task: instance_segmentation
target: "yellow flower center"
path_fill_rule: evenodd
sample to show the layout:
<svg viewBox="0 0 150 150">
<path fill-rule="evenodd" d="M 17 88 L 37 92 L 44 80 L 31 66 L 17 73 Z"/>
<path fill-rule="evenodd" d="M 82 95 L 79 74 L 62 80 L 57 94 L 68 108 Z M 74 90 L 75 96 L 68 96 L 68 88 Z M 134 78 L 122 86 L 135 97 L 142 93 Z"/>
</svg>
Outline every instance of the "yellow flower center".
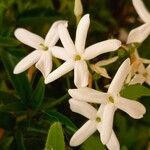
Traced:
<svg viewBox="0 0 150 150">
<path fill-rule="evenodd" d="M 40 45 L 40 46 L 42 50 L 47 51 L 48 49 L 47 45 L 46 47 L 42 42 Z"/>
<path fill-rule="evenodd" d="M 99 122 L 97 123 L 101 122 L 101 118 L 100 117 L 96 117 L 96 122 Z"/>
<path fill-rule="evenodd" d="M 81 60 L 81 56 L 80 55 L 76 55 L 75 57 L 75 61 L 77 61 Z"/>
<path fill-rule="evenodd" d="M 108 101 L 112 103 L 114 103 L 114 98 L 111 96 L 109 96 Z"/>
</svg>

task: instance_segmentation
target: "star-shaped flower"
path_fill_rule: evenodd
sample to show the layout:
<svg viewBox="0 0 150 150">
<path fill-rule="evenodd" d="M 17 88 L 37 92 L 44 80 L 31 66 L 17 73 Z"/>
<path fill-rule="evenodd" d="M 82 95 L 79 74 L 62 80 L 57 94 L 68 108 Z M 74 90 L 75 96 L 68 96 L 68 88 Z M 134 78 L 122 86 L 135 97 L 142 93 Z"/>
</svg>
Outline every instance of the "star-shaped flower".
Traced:
<svg viewBox="0 0 150 150">
<path fill-rule="evenodd" d="M 17 74 L 22 72 L 26 70 L 36 63 L 36 68 L 38 68 L 40 70 L 44 77 L 46 77 L 50 72 L 52 68 L 52 57 L 51 50 L 54 45 L 55 45 L 59 38 L 57 30 L 58 30 L 58 25 L 60 24 L 64 24 L 62 25 L 67 26 L 67 21 L 58 21 L 54 23 L 53 23 L 45 38 L 45 39 L 35 34 L 30 32 L 25 29 L 21 28 L 16 29 L 14 35 L 15 33 L 16 38 L 22 42 L 23 43 L 35 49 L 35 51 L 34 51 L 21 60 L 15 67 L 14 72 L 14 74 Z"/>
<path fill-rule="evenodd" d="M 120 96 L 120 94 L 119 94 L 123 86 L 125 80 L 130 70 L 130 60 L 129 58 L 125 60 L 118 70 L 115 76 L 110 85 L 107 93 L 97 91 L 93 89 L 88 88 L 72 89 L 69 90 L 69 94 L 75 99 L 78 100 L 93 103 L 98 103 L 105 104 L 104 109 L 103 116 L 103 120 L 101 132 L 101 137 L 102 143 L 106 144 L 108 141 L 112 132 L 113 120 L 114 112 L 115 112 L 117 108 L 122 110 L 124 111 L 132 117 L 136 119 L 142 118 L 146 111 L 144 106 L 140 103 L 136 101 L 125 98 Z"/>
<path fill-rule="evenodd" d="M 73 42 L 65 26 L 61 24 L 58 28 L 58 32 L 64 48 L 56 46 L 52 49 L 52 52 L 54 56 L 63 60 L 65 60 L 65 63 L 49 74 L 45 81 L 46 84 L 51 82 L 57 79 L 70 71 L 74 69 L 74 82 L 77 87 L 84 87 L 88 85 L 88 81 L 89 75 L 88 67 L 86 61 L 92 59 L 101 54 L 117 50 L 121 45 L 121 41 L 114 39 L 108 40 L 101 42 L 95 44 L 86 48 L 85 49 L 85 44 L 87 33 L 89 27 L 90 21 L 88 13 L 87 15 L 83 16 L 80 21 L 77 27 L 75 45 Z"/>
<path fill-rule="evenodd" d="M 71 110 L 74 112 L 78 113 L 82 115 L 88 119 L 89 119 L 72 137 L 70 141 L 70 145 L 73 146 L 77 146 L 81 144 L 97 130 L 98 130 L 101 135 L 101 133 L 102 128 L 101 127 L 103 123 L 102 115 L 103 113 L 104 105 L 101 105 L 99 109 L 97 110 L 92 106 L 89 104 L 88 103 L 79 101 L 74 99 L 70 99 L 69 101 Z M 114 132 L 112 131 L 110 138 L 106 144 L 109 150 L 119 150 L 120 148 L 120 146 L 116 136 Z"/>
<path fill-rule="evenodd" d="M 134 7 L 136 10 L 141 19 L 144 21 L 144 25 L 141 26 L 134 29 L 130 32 L 128 37 L 127 44 L 134 43 L 141 43 L 149 36 L 150 32 L 150 14 L 144 5 L 143 1 L 141 0 L 132 0 Z"/>
</svg>

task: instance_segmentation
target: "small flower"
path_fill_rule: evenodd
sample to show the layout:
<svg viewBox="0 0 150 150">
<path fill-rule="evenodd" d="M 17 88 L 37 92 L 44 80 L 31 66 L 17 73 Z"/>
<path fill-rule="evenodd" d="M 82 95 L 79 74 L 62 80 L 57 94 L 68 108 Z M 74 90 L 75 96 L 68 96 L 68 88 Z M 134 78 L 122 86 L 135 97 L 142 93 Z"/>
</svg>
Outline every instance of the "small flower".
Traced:
<svg viewBox="0 0 150 150">
<path fill-rule="evenodd" d="M 54 45 L 55 45 L 59 38 L 57 31 L 58 25 L 61 24 L 65 24 L 63 25 L 67 26 L 67 21 L 58 21 L 54 23 L 53 23 L 45 38 L 45 40 L 41 37 L 35 34 L 30 32 L 25 29 L 21 28 L 16 29 L 14 35 L 15 33 L 16 38 L 22 42 L 23 43 L 35 49 L 35 51 L 34 51 L 21 60 L 15 67 L 14 72 L 14 74 L 18 74 L 26 70 L 36 63 L 36 68 L 38 68 L 40 70 L 44 77 L 46 77 L 50 72 L 52 68 L 52 61 L 51 50 Z"/>
<path fill-rule="evenodd" d="M 101 105 L 98 111 L 92 106 L 89 104 L 88 103 L 79 101 L 74 99 L 70 99 L 69 101 L 71 110 L 74 112 L 78 113 L 82 115 L 88 119 L 89 119 L 72 137 L 70 141 L 70 145 L 73 146 L 77 146 L 81 144 L 97 130 L 98 130 L 101 135 L 101 127 L 103 123 L 103 121 L 102 117 L 104 105 Z M 119 150 L 120 148 L 120 146 L 117 138 L 113 130 L 110 137 L 110 138 L 106 144 L 109 150 Z"/>
<path fill-rule="evenodd" d="M 85 45 L 87 33 L 89 27 L 90 21 L 88 13 L 87 15 L 83 16 L 78 25 L 76 33 L 76 37 L 75 44 L 73 42 L 68 32 L 66 27 L 63 25 L 59 25 L 58 30 L 60 38 L 64 47 L 65 48 L 63 48 L 56 46 L 52 49 L 52 52 L 54 56 L 61 59 L 66 61 L 65 63 L 49 74 L 45 81 L 46 84 L 55 80 L 72 70 L 74 69 L 74 82 L 77 87 L 84 87 L 88 85 L 88 81 L 89 75 L 88 67 L 86 61 L 92 59 L 101 54 L 117 50 L 121 45 L 120 41 L 115 39 L 103 41 L 95 44 L 85 49 Z"/>
<path fill-rule="evenodd" d="M 96 72 L 96 73 L 101 75 L 102 76 L 106 78 L 112 78 L 108 75 L 107 71 L 103 66 L 109 65 L 110 64 L 114 62 L 118 59 L 118 56 L 115 57 L 111 58 L 110 58 L 106 60 L 103 60 L 99 61 L 95 64 L 91 64 L 90 66 L 92 70 Z"/>
<path fill-rule="evenodd" d="M 103 121 L 101 131 L 101 139 L 103 144 L 106 144 L 108 141 L 112 132 L 113 123 L 113 119 L 114 113 L 115 112 L 117 108 L 122 110 L 124 111 L 132 117 L 136 119 L 142 118 L 146 111 L 144 106 L 140 103 L 136 101 L 128 99 L 121 97 L 119 93 L 120 93 L 121 90 L 125 80 L 130 70 L 130 60 L 129 58 L 125 60 L 118 70 L 108 89 L 108 92 L 106 93 L 94 90 L 95 89 L 85 88 L 75 89 L 71 89 L 68 91 L 69 93 L 74 99 L 87 102 L 94 103 L 98 103 L 105 104 L 104 108 L 103 117 L 102 115 Z"/>
<path fill-rule="evenodd" d="M 127 42 L 127 44 L 134 43 L 141 43 L 149 36 L 150 32 L 150 14 L 144 5 L 143 1 L 141 0 L 132 0 L 134 7 L 141 18 L 144 22 L 145 24 L 132 30 L 129 34 Z"/>
</svg>

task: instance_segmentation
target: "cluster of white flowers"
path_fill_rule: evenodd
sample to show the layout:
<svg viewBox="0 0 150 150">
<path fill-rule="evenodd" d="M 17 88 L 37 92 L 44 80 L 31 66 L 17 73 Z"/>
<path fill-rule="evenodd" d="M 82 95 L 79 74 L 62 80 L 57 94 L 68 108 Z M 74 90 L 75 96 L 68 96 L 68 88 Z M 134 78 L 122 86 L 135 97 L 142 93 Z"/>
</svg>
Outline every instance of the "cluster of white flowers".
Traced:
<svg viewBox="0 0 150 150">
<path fill-rule="evenodd" d="M 105 41 L 99 42 L 89 47 L 85 48 L 85 44 L 90 22 L 89 14 L 84 15 L 79 22 L 77 27 L 75 40 L 74 44 L 71 38 L 67 29 L 67 21 L 62 20 L 58 21 L 53 24 L 45 38 L 45 40 L 39 36 L 24 29 L 20 28 L 15 30 L 15 34 L 16 38 L 25 44 L 36 49 L 34 51 L 19 62 L 14 69 L 14 73 L 17 74 L 22 72 L 26 70 L 36 63 L 36 68 L 40 70 L 43 75 L 45 79 L 46 84 L 51 82 L 59 78 L 74 69 L 74 83 L 78 89 L 69 89 L 69 93 L 72 98 L 69 101 L 71 110 L 84 116 L 89 120 L 75 133 L 71 139 L 70 144 L 72 146 L 77 146 L 84 142 L 84 141 L 98 129 L 102 143 L 106 145 L 110 150 L 119 150 L 120 148 L 119 143 L 115 134 L 113 130 L 113 120 L 114 114 L 117 109 L 121 109 L 128 114 L 133 118 L 137 119 L 142 118 L 146 111 L 144 106 L 140 103 L 136 101 L 124 98 L 120 96 L 120 92 L 125 83 L 132 84 L 140 83 L 141 84 L 145 82 L 150 85 L 150 64 L 146 69 L 143 63 L 149 64 L 150 62 L 149 60 L 140 58 L 138 53 L 136 49 L 135 43 L 141 43 L 149 36 L 150 32 L 150 14 L 143 4 L 142 0 L 133 0 L 133 4 L 141 19 L 146 23 L 130 32 L 127 41 L 126 46 L 127 50 L 130 46 L 134 46 L 134 51 L 131 55 L 131 58 L 127 58 L 122 64 L 118 70 L 109 87 L 107 93 L 95 90 L 91 88 L 87 87 L 89 83 L 89 67 L 98 73 L 105 77 L 110 78 L 110 77 L 107 73 L 106 69 L 101 67 L 111 63 L 117 60 L 117 57 L 111 58 L 111 59 L 98 62 L 96 64 L 88 66 L 87 61 L 88 61 L 104 53 L 116 51 L 121 47 L 121 42 L 116 39 L 110 39 Z M 52 71 L 52 57 L 55 57 L 64 61 L 66 61 L 61 65 L 56 70 Z M 81 16 L 82 12 L 82 3 L 78 0 L 75 7 L 75 11 L 77 15 Z M 91 104 L 92 103 L 101 104 L 97 111 Z M 61 40 L 63 47 L 55 46 L 59 39 Z M 78 10 L 77 3 L 80 9 Z M 128 82 L 126 81 L 128 78 Z"/>
</svg>

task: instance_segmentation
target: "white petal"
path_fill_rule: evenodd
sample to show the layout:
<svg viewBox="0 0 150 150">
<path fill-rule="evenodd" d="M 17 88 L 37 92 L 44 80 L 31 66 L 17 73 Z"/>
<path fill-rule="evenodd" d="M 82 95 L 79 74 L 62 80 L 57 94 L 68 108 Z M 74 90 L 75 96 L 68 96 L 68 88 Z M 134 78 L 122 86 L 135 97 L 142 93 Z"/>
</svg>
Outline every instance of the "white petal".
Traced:
<svg viewBox="0 0 150 150">
<path fill-rule="evenodd" d="M 142 118 L 146 111 L 146 110 L 143 104 L 140 103 L 136 101 L 127 99 L 122 97 L 118 97 L 118 100 L 115 104 L 116 107 L 124 111 L 132 117 L 136 119 L 138 119 Z"/>
<path fill-rule="evenodd" d="M 91 120 L 95 119 L 97 111 L 94 107 L 89 104 L 85 102 L 80 101 L 73 99 L 71 99 L 69 100 L 70 108 L 72 111 L 80 114 Z"/>
<path fill-rule="evenodd" d="M 36 49 L 39 49 L 39 45 L 42 43 L 44 43 L 44 39 L 37 35 L 27 30 L 22 28 L 19 28 L 15 30 L 14 34 L 17 39 L 23 43 L 27 45 Z"/>
<path fill-rule="evenodd" d="M 119 40 L 113 39 L 112 40 L 108 40 L 101 42 L 95 44 L 85 49 L 85 53 L 83 55 L 84 59 L 89 60 L 94 58 L 101 54 L 117 50 L 121 45 L 121 42 Z"/>
<path fill-rule="evenodd" d="M 102 60 L 96 63 L 97 66 L 105 66 L 110 64 L 116 61 L 119 57 L 117 56 L 110 58 L 106 60 Z"/>
<path fill-rule="evenodd" d="M 88 30 L 89 29 L 90 21 L 89 14 L 87 14 L 83 16 L 80 21 L 77 28 L 76 35 L 75 45 L 78 53 L 81 54 L 84 52 L 86 39 Z"/>
<path fill-rule="evenodd" d="M 32 66 L 34 64 L 40 59 L 41 53 L 39 50 L 36 50 L 34 51 L 22 59 L 15 67 L 13 72 L 14 74 L 18 74 L 26 70 Z"/>
<path fill-rule="evenodd" d="M 114 132 L 113 130 L 110 138 L 107 144 L 106 145 L 109 150 L 120 150 L 120 145 L 118 140 Z"/>
<path fill-rule="evenodd" d="M 60 24 L 58 28 L 58 32 L 60 37 L 60 39 L 68 55 L 68 56 L 72 56 L 76 54 L 76 49 L 74 44 L 71 38 L 67 29 L 64 25 Z"/>
<path fill-rule="evenodd" d="M 108 92 L 109 93 L 113 95 L 115 95 L 119 94 L 120 90 L 121 90 L 125 80 L 130 71 L 130 60 L 129 58 L 125 60 L 120 67 L 117 72 L 111 83 L 109 87 Z"/>
<path fill-rule="evenodd" d="M 97 91 L 93 89 L 85 87 L 86 88 L 73 89 L 69 89 L 68 91 L 69 93 L 72 97 L 81 101 L 89 102 L 94 103 L 100 103 L 98 104 L 102 103 L 106 103 L 109 96 L 107 93 L 102 93 L 104 92 Z"/>
<path fill-rule="evenodd" d="M 127 41 L 127 44 L 134 43 L 142 43 L 150 34 L 150 23 L 147 23 L 143 25 L 132 30 L 131 31 L 129 34 Z"/>
<path fill-rule="evenodd" d="M 113 123 L 114 113 L 116 109 L 113 103 L 108 103 L 108 104 L 104 106 L 103 114 L 102 118 L 101 129 L 101 140 L 103 144 L 109 143 L 108 142 L 112 133 Z"/>
<path fill-rule="evenodd" d="M 150 74 L 150 65 L 148 65 L 146 69 L 147 73 Z"/>
<path fill-rule="evenodd" d="M 74 70 L 74 84 L 77 85 L 75 86 L 79 88 L 82 87 L 86 87 L 88 85 L 89 73 L 87 65 L 85 61 L 81 60 L 80 61 L 76 61 L 75 63 Z"/>
<path fill-rule="evenodd" d="M 72 137 L 70 141 L 70 145 L 73 146 L 77 146 L 81 144 L 89 137 L 96 131 L 96 126 L 95 121 L 89 121 L 91 120 L 88 121 L 75 133 Z"/>
<path fill-rule="evenodd" d="M 144 74 L 146 71 L 145 67 L 141 62 L 138 68 L 138 71 L 140 74 Z"/>
<path fill-rule="evenodd" d="M 58 30 L 58 25 L 61 24 L 63 24 L 66 28 L 68 26 L 68 22 L 64 20 L 59 20 L 61 21 L 57 21 L 53 23 L 47 34 L 45 38 L 45 45 L 50 46 L 54 46 L 59 39 Z"/>
<path fill-rule="evenodd" d="M 45 84 L 47 84 L 59 78 L 65 74 L 69 72 L 73 69 L 74 65 L 74 62 L 69 60 L 68 60 L 55 70 L 49 74 L 45 80 Z"/>
<path fill-rule="evenodd" d="M 52 49 L 52 52 L 53 56 L 62 60 L 68 60 L 69 58 L 69 57 L 66 52 L 64 48 L 58 46 L 54 46 Z"/>
<path fill-rule="evenodd" d="M 150 85 L 150 73 L 147 77 L 145 82 L 149 85 Z"/>
<path fill-rule="evenodd" d="M 150 14 L 146 8 L 142 0 L 132 0 L 133 2 L 134 7 L 136 10 L 138 14 L 144 22 L 150 22 Z"/>
<path fill-rule="evenodd" d="M 51 71 L 52 69 L 52 59 L 51 52 L 49 51 L 44 51 L 46 52 L 42 52 L 42 55 L 39 60 L 36 64 L 36 68 L 38 68 L 41 72 L 43 75 L 45 79 Z"/>
<path fill-rule="evenodd" d="M 130 79 L 132 80 L 128 83 L 131 85 L 138 84 L 136 83 L 143 84 L 144 83 L 146 79 L 143 75 L 139 74 L 134 74 L 136 75 L 132 78 L 134 79 Z"/>
<path fill-rule="evenodd" d="M 150 64 L 150 59 L 142 58 L 139 59 L 141 60 L 143 64 Z"/>
</svg>

